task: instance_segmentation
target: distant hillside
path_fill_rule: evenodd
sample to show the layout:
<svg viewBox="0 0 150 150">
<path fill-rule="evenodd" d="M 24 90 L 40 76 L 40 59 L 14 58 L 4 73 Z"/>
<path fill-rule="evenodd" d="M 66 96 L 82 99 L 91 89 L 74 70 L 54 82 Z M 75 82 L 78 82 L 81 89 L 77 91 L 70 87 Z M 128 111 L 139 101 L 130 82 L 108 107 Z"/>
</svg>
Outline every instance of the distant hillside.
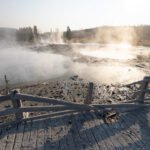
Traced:
<svg viewBox="0 0 150 150">
<path fill-rule="evenodd" d="M 12 41 L 16 40 L 16 33 L 17 29 L 11 28 L 6 28 L 0 27 L 0 41 L 10 41 L 14 40 Z"/>
<path fill-rule="evenodd" d="M 69 33 L 69 41 L 67 38 L 68 33 L 66 32 L 64 32 L 64 37 L 65 41 L 76 42 L 89 42 L 108 43 L 115 43 L 128 42 L 132 44 L 139 45 L 143 45 L 150 46 L 150 26 L 148 25 L 144 25 L 146 26 L 105 26 L 88 29 L 72 31 Z"/>
</svg>

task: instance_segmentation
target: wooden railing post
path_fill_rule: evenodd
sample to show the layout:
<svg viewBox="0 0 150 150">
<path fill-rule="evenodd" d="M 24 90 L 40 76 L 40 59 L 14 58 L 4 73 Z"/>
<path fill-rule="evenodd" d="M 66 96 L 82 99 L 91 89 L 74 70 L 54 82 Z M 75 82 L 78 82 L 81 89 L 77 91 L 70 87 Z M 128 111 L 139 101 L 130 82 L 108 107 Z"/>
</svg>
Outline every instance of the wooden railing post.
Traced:
<svg viewBox="0 0 150 150">
<path fill-rule="evenodd" d="M 5 74 L 4 78 L 5 82 L 5 94 L 8 95 L 9 93 L 9 89 L 7 76 Z"/>
<path fill-rule="evenodd" d="M 143 81 L 144 80 L 145 81 L 141 83 L 141 90 L 138 100 L 139 103 L 144 103 L 145 95 L 146 91 L 144 91 L 148 88 L 149 80 L 148 82 L 149 77 L 144 77 Z"/>
<path fill-rule="evenodd" d="M 93 86 L 94 88 L 93 82 L 90 82 L 89 84 L 87 96 L 84 102 L 84 104 L 91 104 L 93 99 L 92 97 L 93 91 Z"/>
<path fill-rule="evenodd" d="M 22 101 L 20 99 L 16 98 L 15 94 L 21 92 L 18 90 L 13 91 L 11 93 L 11 97 L 13 108 L 18 109 L 21 107 L 22 107 Z M 17 120 L 22 120 L 23 118 L 23 113 L 16 113 L 15 116 Z"/>
</svg>

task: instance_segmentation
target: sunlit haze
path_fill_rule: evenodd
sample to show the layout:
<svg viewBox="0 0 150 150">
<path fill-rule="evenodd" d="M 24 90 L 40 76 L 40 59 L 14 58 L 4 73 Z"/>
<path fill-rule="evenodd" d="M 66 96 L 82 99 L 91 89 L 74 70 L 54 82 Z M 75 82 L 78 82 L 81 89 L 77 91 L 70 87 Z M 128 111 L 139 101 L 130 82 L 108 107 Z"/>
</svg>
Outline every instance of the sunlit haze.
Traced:
<svg viewBox="0 0 150 150">
<path fill-rule="evenodd" d="M 121 60 L 127 60 L 132 59 L 136 57 L 132 52 L 131 50 L 132 46 L 126 43 L 121 43 L 123 44 L 110 44 L 103 48 L 99 49 L 84 49 L 79 52 L 82 54 L 88 56 L 99 58 L 103 58 L 103 59 L 105 58 Z"/>
<path fill-rule="evenodd" d="M 105 25 L 133 25 L 150 24 L 150 16 L 149 18 L 150 10 L 150 0 L 0 0 L 0 27 L 11 27 L 18 28 L 24 26 L 30 26 L 37 25 L 41 31 L 50 31 L 50 29 L 54 29 L 58 28 L 61 30 L 65 30 L 66 26 L 70 26 L 72 30 L 73 29 L 79 29 L 95 27 Z"/>
</svg>

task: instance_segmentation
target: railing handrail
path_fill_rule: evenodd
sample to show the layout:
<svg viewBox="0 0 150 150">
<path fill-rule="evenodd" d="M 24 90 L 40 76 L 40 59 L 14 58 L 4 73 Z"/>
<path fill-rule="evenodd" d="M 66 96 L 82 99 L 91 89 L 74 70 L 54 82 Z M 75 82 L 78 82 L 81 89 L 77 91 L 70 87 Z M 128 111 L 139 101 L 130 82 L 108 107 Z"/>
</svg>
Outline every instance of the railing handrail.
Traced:
<svg viewBox="0 0 150 150">
<path fill-rule="evenodd" d="M 119 110 L 123 108 L 136 108 L 149 107 L 150 105 L 150 103 L 144 103 L 145 97 L 145 93 L 150 93 L 150 89 L 148 89 L 148 85 L 150 81 L 150 77 L 146 77 L 142 80 L 145 82 L 141 82 L 141 87 L 139 99 L 136 100 L 123 103 L 111 104 L 85 104 L 70 102 L 64 100 L 51 98 L 36 96 L 25 94 L 18 93 L 17 91 L 14 91 L 9 94 L 5 96 L 0 96 L 0 102 L 11 100 L 13 105 L 13 108 L 8 108 L 4 110 L 0 111 L 0 116 L 6 115 L 15 114 L 17 120 L 22 119 L 23 119 L 23 113 L 28 112 L 47 111 L 67 111 L 65 110 L 74 111 L 89 111 L 91 110 L 102 111 L 106 109 L 114 109 Z M 34 102 L 39 102 L 52 104 L 53 105 L 45 106 L 23 106 L 21 99 L 22 100 Z"/>
</svg>

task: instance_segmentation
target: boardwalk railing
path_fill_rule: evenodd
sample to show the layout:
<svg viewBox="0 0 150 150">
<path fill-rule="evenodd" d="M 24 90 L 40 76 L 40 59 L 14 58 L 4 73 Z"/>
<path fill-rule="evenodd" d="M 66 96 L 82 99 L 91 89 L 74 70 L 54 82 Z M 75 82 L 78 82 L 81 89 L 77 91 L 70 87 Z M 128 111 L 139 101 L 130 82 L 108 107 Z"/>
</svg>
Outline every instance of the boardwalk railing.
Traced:
<svg viewBox="0 0 150 150">
<path fill-rule="evenodd" d="M 22 94 L 17 91 L 16 90 L 5 96 L 0 96 L 0 102 L 2 102 L 10 100 L 12 101 L 12 108 L 8 108 L 0 111 L 0 116 L 5 116 L 13 114 L 15 114 L 16 120 L 23 120 L 24 118 L 24 113 L 29 112 L 40 112 L 45 111 L 43 112 L 48 112 L 50 113 L 46 115 L 52 116 L 66 114 L 72 112 L 89 111 L 93 110 L 94 111 L 98 111 L 103 113 L 105 110 L 109 110 L 114 109 L 120 112 L 123 111 L 130 109 L 132 109 L 130 110 L 138 108 L 149 107 L 150 105 L 150 103 L 145 102 L 145 95 L 146 93 L 150 93 L 150 90 L 148 89 L 148 85 L 150 81 L 150 77 L 145 77 L 143 80 L 132 84 L 141 84 L 141 88 L 140 92 L 139 97 L 136 101 L 132 101 L 124 103 L 110 104 L 86 104 L 84 101 L 84 104 L 75 103 L 57 99 L 50 98 L 46 98 L 37 96 Z M 44 106 L 23 106 L 22 100 L 34 102 L 45 103 L 49 104 L 50 105 Z M 90 92 L 90 96 L 91 94 L 91 90 L 89 90 Z M 40 116 L 36 116 L 38 117 L 42 117 L 42 115 Z M 93 87 L 93 85 L 90 86 Z M 30 119 L 32 118 L 27 118 Z"/>
</svg>

